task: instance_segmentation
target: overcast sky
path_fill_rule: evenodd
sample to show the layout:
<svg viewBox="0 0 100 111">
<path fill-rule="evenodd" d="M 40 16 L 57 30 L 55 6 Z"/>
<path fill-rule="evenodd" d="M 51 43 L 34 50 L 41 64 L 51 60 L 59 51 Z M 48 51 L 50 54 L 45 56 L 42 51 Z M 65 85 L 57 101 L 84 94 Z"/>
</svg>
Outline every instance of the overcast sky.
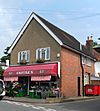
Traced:
<svg viewBox="0 0 100 111">
<path fill-rule="evenodd" d="M 87 38 L 87 36 L 93 36 L 93 40 L 99 43 L 98 38 L 100 38 L 100 0 L 0 0 L 0 57 L 4 56 L 3 52 L 6 47 L 10 46 L 21 29 L 28 18 L 32 12 L 36 12 L 39 15 L 46 19 L 50 22 L 64 30 L 68 33 L 72 35 L 84 45 Z"/>
</svg>

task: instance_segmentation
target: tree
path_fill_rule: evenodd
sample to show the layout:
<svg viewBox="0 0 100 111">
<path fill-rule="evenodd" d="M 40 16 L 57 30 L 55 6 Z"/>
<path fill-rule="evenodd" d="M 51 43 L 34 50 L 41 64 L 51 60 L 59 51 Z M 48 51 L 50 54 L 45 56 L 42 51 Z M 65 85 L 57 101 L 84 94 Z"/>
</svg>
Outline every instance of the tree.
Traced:
<svg viewBox="0 0 100 111">
<path fill-rule="evenodd" d="M 10 55 L 6 55 L 6 56 L 1 57 L 1 62 L 7 63 L 6 62 L 6 60 L 10 60 Z"/>
<path fill-rule="evenodd" d="M 7 63 L 6 62 L 6 60 L 10 60 L 10 54 L 8 54 L 8 51 L 10 47 L 7 47 L 4 52 L 5 55 L 2 57 L 1 58 L 1 62 Z"/>
<path fill-rule="evenodd" d="M 0 76 L 4 75 L 3 74 L 4 69 L 0 66 Z"/>
</svg>

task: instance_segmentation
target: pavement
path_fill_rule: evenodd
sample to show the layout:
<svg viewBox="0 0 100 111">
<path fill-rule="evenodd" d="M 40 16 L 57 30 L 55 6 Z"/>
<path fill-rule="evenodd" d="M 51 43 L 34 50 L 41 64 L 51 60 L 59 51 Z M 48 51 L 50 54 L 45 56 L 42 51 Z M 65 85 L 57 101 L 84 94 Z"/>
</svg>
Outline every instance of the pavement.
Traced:
<svg viewBox="0 0 100 111">
<path fill-rule="evenodd" d="M 82 97 L 84 96 L 70 98 L 65 99 L 61 98 L 53 98 L 41 99 L 37 99 L 26 97 L 8 97 L 6 96 L 2 99 L 5 100 L 17 102 L 30 103 L 34 103 L 38 104 L 36 103 L 41 104 L 50 103 L 54 103 L 67 102 L 78 101 L 87 100 L 100 98 L 100 96 L 87 96 L 89 97 L 86 96 Z"/>
</svg>

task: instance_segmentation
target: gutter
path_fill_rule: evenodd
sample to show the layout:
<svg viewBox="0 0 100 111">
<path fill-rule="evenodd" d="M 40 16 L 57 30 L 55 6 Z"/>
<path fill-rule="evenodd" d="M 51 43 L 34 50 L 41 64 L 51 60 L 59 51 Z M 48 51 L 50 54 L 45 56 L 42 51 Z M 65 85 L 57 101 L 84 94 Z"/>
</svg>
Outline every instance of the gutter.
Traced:
<svg viewBox="0 0 100 111">
<path fill-rule="evenodd" d="M 82 94 L 84 97 L 84 69 L 82 63 L 82 55 L 80 55 L 80 61 L 82 72 Z"/>
<path fill-rule="evenodd" d="M 96 61 L 96 59 L 83 53 L 82 52 L 72 48 L 69 46 L 63 44 L 62 47 L 66 48 L 72 51 L 82 55 L 83 56 L 85 56 L 90 59 L 94 61 Z"/>
</svg>

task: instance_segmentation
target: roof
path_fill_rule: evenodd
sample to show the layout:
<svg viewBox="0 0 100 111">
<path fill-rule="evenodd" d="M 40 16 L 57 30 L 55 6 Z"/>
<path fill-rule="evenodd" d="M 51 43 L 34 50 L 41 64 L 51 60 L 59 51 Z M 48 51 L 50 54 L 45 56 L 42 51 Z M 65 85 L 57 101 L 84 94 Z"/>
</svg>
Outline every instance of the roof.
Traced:
<svg viewBox="0 0 100 111">
<path fill-rule="evenodd" d="M 82 45 L 82 53 L 85 53 L 83 54 L 93 57 L 91 58 L 95 58 L 94 54 L 93 53 L 93 49 L 91 53 L 88 48 L 86 47 L 88 46 Z"/>
<path fill-rule="evenodd" d="M 96 75 L 91 75 L 90 79 L 95 81 L 96 80 L 100 80 L 100 77 L 94 76 Z"/>
<path fill-rule="evenodd" d="M 77 50 L 80 50 L 80 42 L 78 41 L 72 36 L 59 28 L 49 22 L 38 15 L 37 15 L 40 20 L 54 33 L 62 42 L 63 44 L 71 47 Z"/>
<path fill-rule="evenodd" d="M 93 50 L 93 56 L 97 59 L 95 60 L 100 61 L 100 53 L 94 49 Z"/>
<path fill-rule="evenodd" d="M 96 51 L 100 53 L 100 44 L 97 45 L 93 47 Z"/>
<path fill-rule="evenodd" d="M 52 24 L 43 18 L 38 15 L 34 13 L 32 13 L 21 30 L 12 44 L 8 52 L 8 53 L 12 53 L 11 52 L 17 43 L 23 33 L 24 33 L 25 29 L 26 29 L 33 18 L 48 32 L 51 36 L 52 37 L 62 46 L 64 46 L 69 47 L 75 51 L 78 51 L 79 53 L 83 53 L 91 57 L 94 57 L 92 55 L 88 53 L 89 52 L 83 49 L 87 49 L 83 46 L 82 45 L 82 50 L 80 50 L 80 42 L 77 40 L 72 36 L 61 29 Z"/>
</svg>

